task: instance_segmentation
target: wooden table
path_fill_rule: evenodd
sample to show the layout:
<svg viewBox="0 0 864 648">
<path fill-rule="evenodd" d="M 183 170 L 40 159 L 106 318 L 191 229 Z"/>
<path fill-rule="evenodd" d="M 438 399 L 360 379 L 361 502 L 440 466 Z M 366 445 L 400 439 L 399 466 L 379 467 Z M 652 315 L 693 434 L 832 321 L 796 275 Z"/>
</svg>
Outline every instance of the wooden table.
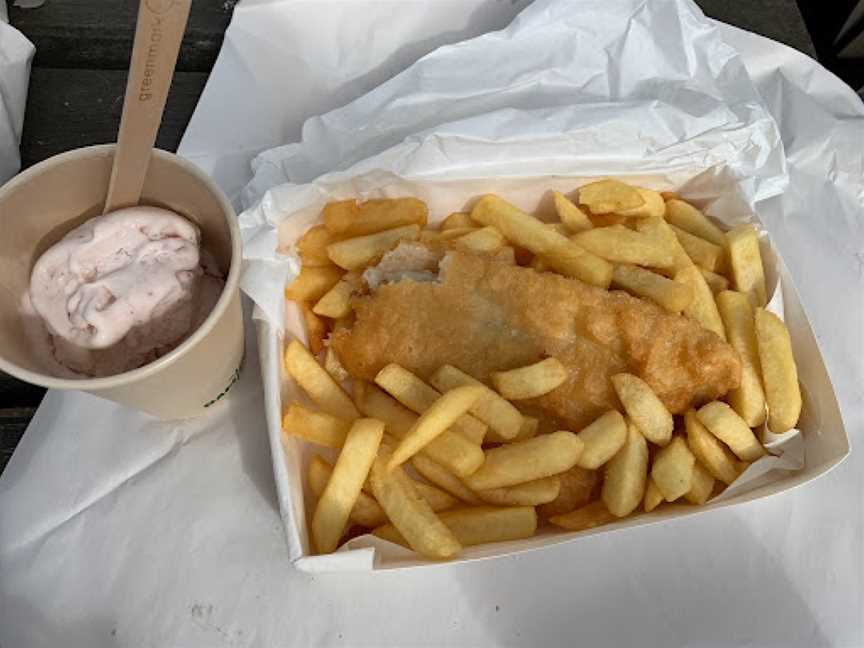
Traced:
<svg viewBox="0 0 864 648">
<path fill-rule="evenodd" d="M 10 21 L 34 43 L 37 49 L 32 72 L 21 148 L 22 164 L 27 167 L 55 154 L 78 147 L 114 141 L 119 123 L 135 23 L 137 0 L 49 0 L 42 8 L 27 10 L 9 6 Z M 157 139 L 157 147 L 176 150 L 215 60 L 236 2 L 229 0 L 194 0 L 162 126 Z M 787 44 L 814 57 L 815 50 L 794 0 L 697 0 L 707 15 Z M 44 389 L 28 385 L 0 373 L 0 473 L 6 465 L 44 394 Z"/>
</svg>

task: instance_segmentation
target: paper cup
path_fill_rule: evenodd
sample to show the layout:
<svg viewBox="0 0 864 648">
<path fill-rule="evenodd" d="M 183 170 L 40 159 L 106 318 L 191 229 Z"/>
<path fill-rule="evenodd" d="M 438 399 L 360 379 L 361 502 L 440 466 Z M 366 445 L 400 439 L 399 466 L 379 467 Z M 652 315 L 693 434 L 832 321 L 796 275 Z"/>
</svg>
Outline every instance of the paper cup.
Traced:
<svg viewBox="0 0 864 648">
<path fill-rule="evenodd" d="M 28 291 L 31 269 L 40 255 L 72 229 L 102 211 L 111 172 L 115 145 L 102 145 L 75 150 L 51 158 L 19 174 L 0 189 L 0 369 L 25 381 L 49 388 L 82 390 L 132 407 L 164 419 L 188 418 L 202 415 L 225 395 L 239 376 L 244 344 L 243 323 L 238 286 L 241 257 L 241 241 L 233 207 L 216 185 L 194 165 L 172 154 L 154 150 L 143 189 L 141 204 L 161 206 L 186 216 L 202 229 L 202 247 L 212 253 L 225 279 L 225 287 L 214 308 L 202 325 L 177 347 L 160 358 L 137 369 L 109 377 L 73 379 L 50 376 L 25 331 L 25 321 L 21 313 L 21 298 Z"/>
</svg>

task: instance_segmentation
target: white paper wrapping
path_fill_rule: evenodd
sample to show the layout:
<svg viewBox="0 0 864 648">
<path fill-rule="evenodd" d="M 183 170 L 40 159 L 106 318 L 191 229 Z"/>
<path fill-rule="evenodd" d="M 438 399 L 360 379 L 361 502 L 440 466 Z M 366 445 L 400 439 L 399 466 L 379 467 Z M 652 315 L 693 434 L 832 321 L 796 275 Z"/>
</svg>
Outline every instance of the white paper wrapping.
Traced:
<svg viewBox="0 0 864 648">
<path fill-rule="evenodd" d="M 29 40 L 7 22 L 5 1 L 0 3 L 0 185 L 18 172 L 20 165 L 19 146 L 23 124 L 31 64 L 35 49 Z"/>
<path fill-rule="evenodd" d="M 437 50 L 390 81 L 348 105 L 305 123 L 302 142 L 265 152 L 255 161 L 256 174 L 244 193 L 256 205 L 240 215 L 246 271 L 240 284 L 259 306 L 270 326 L 263 329 L 267 337 L 282 336 L 285 320 L 283 286 L 300 268 L 289 247 L 317 218 L 325 202 L 353 197 L 416 196 L 428 202 L 432 223 L 466 206 L 473 197 L 491 191 L 533 213 L 551 188 L 567 193 L 592 178 L 614 176 L 660 190 L 676 190 L 729 227 L 749 220 L 759 225 L 757 204 L 782 192 L 787 180 L 781 139 L 736 53 L 684 3 L 659 2 L 649 14 L 640 3 L 538 1 L 522 13 L 508 29 Z M 309 451 L 302 442 L 282 441 L 278 412 L 269 416 L 271 445 L 290 555 L 303 570 L 358 569 L 370 566 L 367 547 L 376 546 L 378 568 L 423 564 L 392 545 L 359 537 L 344 548 L 357 560 L 310 557 L 302 483 Z M 796 431 L 765 439 L 772 455 L 754 463 L 716 502 L 730 501 L 779 481 L 805 466 L 805 447 Z M 291 400 L 299 395 L 281 383 L 279 345 L 269 341 L 261 347 L 276 352 L 262 356 L 266 391 Z M 824 430 L 818 417 L 804 417 L 808 437 L 828 439 L 819 454 L 842 458 L 847 448 L 843 429 Z M 465 550 L 464 560 L 509 553 L 576 536 L 545 532 L 540 539 Z M 772 298 L 768 307 L 783 318 L 782 265 L 766 236 L 763 244 Z M 806 374 L 801 377 L 819 410 L 837 410 L 830 383 Z M 679 43 L 646 41 L 644 36 L 659 28 L 680 35 Z M 291 312 L 286 335 L 305 339 L 302 322 Z M 803 363 L 805 329 L 791 331 Z M 604 74 L 610 50 L 618 55 L 616 72 Z M 342 168 L 301 185 L 327 167 Z M 645 518 L 616 524 L 614 528 L 645 523 Z M 813 456 L 811 477 L 823 470 Z M 589 28 L 593 21 L 610 27 L 598 32 Z M 648 517 L 659 521 L 684 511 Z M 518 66 L 500 66 L 501 60 L 518 61 Z"/>
<path fill-rule="evenodd" d="M 87 395 L 50 393 L 0 480 L 0 643 L 4 646 L 77 646 L 472 645 L 812 646 L 864 644 L 859 612 L 864 606 L 864 510 L 864 457 L 859 451 L 825 478 L 777 497 L 636 530 L 587 538 L 571 545 L 464 566 L 388 574 L 307 575 L 291 567 L 286 553 L 251 346 L 250 362 L 221 412 L 183 443 L 173 444 L 174 426 L 155 424 Z M 383 2 L 379 0 L 244 0 L 237 9 L 222 52 L 181 150 L 212 171 L 226 189 L 240 188 L 248 178 L 243 143 L 258 150 L 291 141 L 305 118 L 356 97 L 434 47 L 504 25 L 520 6 L 493 0 Z M 862 254 L 861 149 L 856 144 L 864 126 L 864 107 L 852 91 L 806 56 L 776 43 L 726 26 L 717 26 L 725 42 L 737 49 L 784 138 L 790 183 L 783 194 L 760 205 L 760 215 L 787 260 L 829 368 L 853 443 L 864 428 L 864 347 L 864 284 L 857 255 Z"/>
</svg>

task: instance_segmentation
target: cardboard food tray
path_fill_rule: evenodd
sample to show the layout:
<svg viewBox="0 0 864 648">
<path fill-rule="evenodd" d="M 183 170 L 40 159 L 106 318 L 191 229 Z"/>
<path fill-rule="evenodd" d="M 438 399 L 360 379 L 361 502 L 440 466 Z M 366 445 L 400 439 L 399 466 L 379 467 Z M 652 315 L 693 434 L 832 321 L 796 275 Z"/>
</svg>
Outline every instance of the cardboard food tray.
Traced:
<svg viewBox="0 0 864 648">
<path fill-rule="evenodd" d="M 726 228 L 748 221 L 758 226 L 772 309 L 783 317 L 790 331 L 804 397 L 798 434 L 762 437 L 780 456 L 763 459 L 752 466 L 718 498 L 701 507 L 679 504 L 667 505 L 649 514 L 641 513 L 592 530 L 569 532 L 542 526 L 534 538 L 465 548 L 457 559 L 444 563 L 425 560 L 410 551 L 369 535 L 351 540 L 333 555 L 315 556 L 310 553 L 305 476 L 307 461 L 315 453 L 326 454 L 327 450 L 293 437 L 283 439 L 281 428 L 282 403 L 306 399 L 284 372 L 281 358 L 285 337 L 306 340 L 299 310 L 291 303 L 287 304 L 284 335 L 262 318 L 257 321 L 268 429 L 280 507 L 291 559 L 298 568 L 308 571 L 380 570 L 458 563 L 525 552 L 586 537 L 707 512 L 785 492 L 815 479 L 841 462 L 850 450 L 834 391 L 804 309 L 784 262 L 772 245 L 759 220 L 732 183 L 724 181 L 723 170 L 693 170 L 688 174 L 679 170 L 667 176 L 620 177 L 625 181 L 664 191 L 675 191 L 705 210 Z M 415 196 L 428 202 L 431 225 L 451 212 L 463 210 L 478 196 L 491 191 L 544 219 L 549 215 L 549 191 L 554 189 L 568 194 L 594 177 L 514 177 L 461 180 L 408 181 L 391 174 L 374 172 L 323 188 L 317 186 L 315 197 L 282 221 L 279 233 L 280 249 L 292 255 L 291 245 L 310 225 L 320 222 L 320 207 L 332 199 Z"/>
</svg>

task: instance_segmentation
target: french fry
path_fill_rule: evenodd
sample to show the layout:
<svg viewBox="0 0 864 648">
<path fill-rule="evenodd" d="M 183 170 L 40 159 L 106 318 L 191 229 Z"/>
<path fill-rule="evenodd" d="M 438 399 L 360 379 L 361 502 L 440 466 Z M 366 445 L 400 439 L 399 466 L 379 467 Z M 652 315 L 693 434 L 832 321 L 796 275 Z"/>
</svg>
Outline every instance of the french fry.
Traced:
<svg viewBox="0 0 864 648">
<path fill-rule="evenodd" d="M 357 524 L 370 529 L 386 523 L 387 518 L 383 510 L 371 496 L 361 491 L 350 513 L 350 519 Z M 332 465 L 316 454 L 309 463 L 307 478 L 311 491 L 319 498 L 323 492 L 332 473 Z"/>
<path fill-rule="evenodd" d="M 726 253 L 724 247 L 716 245 L 675 226 L 670 226 L 682 247 L 696 266 L 715 273 L 721 273 L 725 269 L 726 259 Z"/>
<path fill-rule="evenodd" d="M 476 252 L 487 253 L 495 252 L 504 246 L 505 240 L 503 236 L 495 227 L 487 226 L 459 237 L 454 240 L 454 246 Z"/>
<path fill-rule="evenodd" d="M 449 241 L 454 240 L 472 233 L 478 232 L 481 228 L 475 226 L 473 227 L 453 228 L 446 230 L 437 232 L 431 231 L 435 238 L 431 238 L 428 240 L 443 241 Z"/>
<path fill-rule="evenodd" d="M 461 545 L 452 533 L 441 521 L 426 501 L 419 496 L 413 482 L 399 466 L 390 471 L 387 466 L 392 456 L 392 450 L 386 445 L 382 445 L 372 467 L 370 478 L 370 485 L 376 499 L 395 527 L 407 541 L 411 548 L 423 556 L 434 559 L 444 559 L 452 557 L 462 549 Z"/>
<path fill-rule="evenodd" d="M 693 291 L 690 286 L 675 282 L 651 271 L 632 265 L 615 265 L 612 281 L 614 285 L 625 289 L 637 296 L 651 300 L 666 309 L 674 313 L 679 313 L 689 305 L 693 298 Z"/>
<path fill-rule="evenodd" d="M 569 470 L 557 475 L 560 485 L 558 496 L 551 502 L 538 506 L 538 513 L 545 519 L 570 512 L 586 504 L 591 500 L 599 481 L 599 471 L 583 469 L 577 465 Z"/>
<path fill-rule="evenodd" d="M 628 436 L 623 448 L 604 466 L 604 479 L 600 497 L 608 511 L 617 517 L 624 517 L 637 508 L 642 501 L 648 472 L 648 450 L 646 441 L 635 425 L 629 424 L 628 429 Z"/>
<path fill-rule="evenodd" d="M 552 476 L 508 487 L 479 490 L 475 493 L 486 503 L 499 506 L 534 506 L 550 502 L 556 499 L 559 493 L 561 485 L 560 479 L 556 476 Z"/>
<path fill-rule="evenodd" d="M 497 391 L 505 398 L 509 400 L 518 400 L 538 397 L 553 391 L 567 380 L 568 372 L 562 363 L 555 358 L 548 358 L 528 366 L 501 372 L 495 372 L 491 373 L 491 379 Z"/>
<path fill-rule="evenodd" d="M 728 341 L 737 352 L 741 361 L 741 381 L 739 387 L 730 391 L 728 395 L 728 402 L 750 428 L 760 426 L 766 419 L 766 402 L 761 380 L 761 368 L 755 331 L 753 307 L 747 296 L 743 293 L 732 291 L 724 291 L 717 295 L 716 300 L 727 335 Z"/>
<path fill-rule="evenodd" d="M 457 499 L 443 490 L 432 485 L 417 481 L 415 481 L 414 485 L 418 494 L 429 503 L 432 510 L 436 512 L 454 507 L 459 503 Z"/>
<path fill-rule="evenodd" d="M 612 266 L 609 262 L 587 251 L 560 234 L 545 227 L 543 223 L 496 196 L 488 193 L 476 203 L 471 214 L 473 220 L 484 225 L 494 225 L 509 241 L 542 257 L 548 265 L 564 275 L 577 278 L 592 285 L 607 288 L 611 280 Z"/>
<path fill-rule="evenodd" d="M 332 347 L 328 346 L 325 351 L 324 363 L 324 367 L 327 372 L 336 381 L 340 383 L 345 381 L 350 376 L 342 365 L 335 351 Z"/>
<path fill-rule="evenodd" d="M 598 214 L 621 211 L 640 207 L 645 204 L 645 200 L 636 188 L 619 181 L 609 179 L 605 179 L 587 184 L 578 189 L 578 203 L 586 205 L 593 214 Z"/>
<path fill-rule="evenodd" d="M 727 404 L 720 401 L 714 401 L 701 407 L 697 412 L 698 419 L 711 433 L 728 446 L 739 459 L 746 461 L 753 461 L 764 455 L 765 451 L 752 431 L 738 414 Z"/>
<path fill-rule="evenodd" d="M 495 430 L 490 429 L 486 436 L 485 443 L 509 443 L 526 440 L 537 436 L 539 431 L 539 419 L 532 417 L 523 415 L 523 422 L 517 435 L 510 439 L 503 439 Z"/>
<path fill-rule="evenodd" d="M 428 211 L 426 204 L 415 198 L 402 198 L 400 199 L 381 199 L 369 200 L 359 204 L 354 200 L 337 202 L 326 205 L 323 211 L 324 222 L 329 231 L 344 238 L 363 236 L 408 225 L 426 226 Z"/>
<path fill-rule="evenodd" d="M 689 410 L 685 415 L 685 422 L 688 444 L 696 459 L 717 479 L 728 485 L 735 481 L 739 473 L 736 464 L 736 459 L 732 452 L 700 422 L 694 410 Z"/>
<path fill-rule="evenodd" d="M 325 488 L 320 497 L 311 521 L 311 534 L 315 545 L 319 553 L 330 553 L 336 549 L 374 461 L 384 432 L 384 424 L 374 419 L 357 419 L 347 435 L 345 442 Z"/>
<path fill-rule="evenodd" d="M 310 410 L 297 403 L 290 403 L 283 416 L 282 425 L 283 432 L 297 436 L 307 441 L 330 448 L 337 449 L 342 448 L 346 436 L 351 427 L 351 421 L 335 417 L 325 413 Z"/>
<path fill-rule="evenodd" d="M 735 289 L 748 295 L 754 307 L 763 307 L 767 302 L 767 292 L 763 266 L 757 233 L 754 227 L 750 225 L 742 225 L 726 233 L 726 243 Z"/>
<path fill-rule="evenodd" d="M 672 230 L 662 217 L 654 216 L 637 219 L 635 225 L 637 231 L 649 237 L 659 246 L 668 251 L 672 258 L 672 264 L 670 268 L 661 270 L 672 277 L 678 271 L 694 264 L 683 248 Z"/>
<path fill-rule="evenodd" d="M 649 217 L 654 216 L 659 217 L 663 217 L 666 211 L 666 204 L 661 194 L 655 191 L 640 187 L 634 187 L 644 200 L 644 204 L 638 207 L 622 210 L 616 210 L 618 214 L 629 217 Z"/>
<path fill-rule="evenodd" d="M 553 197 L 555 208 L 560 220 L 572 234 L 589 229 L 593 227 L 592 223 L 586 214 L 576 205 L 560 192 L 554 191 Z"/>
<path fill-rule="evenodd" d="M 669 249 L 664 246 L 658 245 L 657 241 L 643 233 L 632 230 L 622 225 L 593 228 L 573 235 L 572 240 L 585 249 L 609 261 L 616 263 L 624 263 L 671 269 L 674 264 L 674 259 Z"/>
<path fill-rule="evenodd" d="M 517 265 L 515 249 L 511 246 L 505 245 L 494 254 L 493 258 L 502 263 L 509 265 Z"/>
<path fill-rule="evenodd" d="M 328 245 L 327 249 L 330 259 L 337 265 L 348 270 L 357 270 L 364 267 L 377 257 L 388 251 L 401 241 L 418 240 L 420 229 L 418 225 L 407 225 L 358 237 L 345 239 Z"/>
<path fill-rule="evenodd" d="M 571 512 L 562 515 L 554 516 L 549 519 L 550 522 L 565 529 L 573 531 L 581 531 L 601 526 L 616 521 L 618 517 L 609 511 L 603 501 L 597 500 Z"/>
<path fill-rule="evenodd" d="M 705 268 L 700 268 L 700 272 L 711 290 L 715 295 L 725 290 L 729 290 L 729 282 L 727 278 L 719 274 L 714 273 L 704 269 Z"/>
<path fill-rule="evenodd" d="M 475 386 L 465 386 L 448 391 L 437 400 L 422 414 L 409 432 L 401 441 L 393 452 L 388 468 L 392 470 L 406 461 L 453 425 L 459 417 L 466 413 L 482 394 L 482 388 Z"/>
<path fill-rule="evenodd" d="M 625 443 L 627 436 L 627 426 L 624 418 L 618 411 L 610 410 L 595 420 L 589 425 L 580 431 L 576 436 L 584 443 L 584 449 L 579 458 L 577 465 L 587 469 L 597 469 L 613 457 Z"/>
<path fill-rule="evenodd" d="M 328 334 L 327 325 L 319 316 L 314 313 L 312 308 L 306 302 L 302 302 L 298 304 L 303 317 L 309 346 L 310 349 L 314 355 L 320 354 L 324 347 L 324 340 Z"/>
<path fill-rule="evenodd" d="M 333 237 L 325 225 L 318 225 L 309 229 L 298 241 L 296 245 L 298 254 L 302 262 L 302 267 L 325 266 L 331 266 L 332 263 L 329 258 L 326 251 L 326 246 L 333 241 Z"/>
<path fill-rule="evenodd" d="M 795 427 L 799 419 L 802 406 L 802 399 L 798 379 L 797 369 L 792 350 L 789 332 L 781 319 L 772 313 L 757 307 L 755 317 L 755 331 L 768 408 L 768 426 L 772 433 L 778 434 Z"/>
<path fill-rule="evenodd" d="M 646 513 L 654 510 L 664 499 L 663 495 L 653 480 L 649 475 L 646 486 L 643 502 L 643 506 Z"/>
<path fill-rule="evenodd" d="M 361 416 L 349 397 L 336 382 L 316 360 L 305 346 L 296 340 L 292 340 L 285 352 L 284 362 L 287 371 L 297 383 L 323 411 L 331 415 L 351 421 Z"/>
<path fill-rule="evenodd" d="M 323 267 L 303 267 L 296 279 L 286 287 L 285 292 L 286 299 L 299 302 L 314 302 L 318 300 L 338 282 L 344 272 L 331 264 Z"/>
<path fill-rule="evenodd" d="M 476 472 L 463 478 L 465 482 L 473 491 L 510 486 L 551 476 L 568 470 L 575 465 L 583 449 L 583 442 L 574 434 L 564 430 L 540 436 L 525 441 L 507 444 L 486 451 L 486 460 Z"/>
<path fill-rule="evenodd" d="M 693 467 L 691 486 L 690 490 L 684 495 L 685 499 L 692 504 L 701 505 L 705 504 L 712 494 L 715 482 L 715 478 L 697 461 Z"/>
<path fill-rule="evenodd" d="M 691 265 L 690 267 L 677 271 L 674 277 L 675 282 L 690 286 L 693 292 L 693 298 L 689 305 L 684 309 L 684 315 L 700 323 L 704 328 L 713 332 L 725 340 L 726 336 L 722 321 L 713 295 L 704 278 L 696 266 Z"/>
<path fill-rule="evenodd" d="M 398 439 L 404 438 L 417 421 L 416 416 L 375 386 L 364 382 L 355 381 L 355 398 L 359 409 L 367 416 L 372 416 L 384 421 L 389 432 Z M 468 440 L 458 433 L 448 430 L 441 434 L 423 449 L 423 454 L 455 474 L 460 475 L 471 474 L 484 460 L 484 455 L 479 445 Z"/>
<path fill-rule="evenodd" d="M 489 431 L 494 431 L 498 438 L 505 440 L 514 439 L 519 433 L 523 424 L 523 416 L 514 406 L 491 389 L 471 376 L 450 365 L 444 365 L 437 370 L 430 380 L 433 386 L 442 392 L 462 386 L 472 385 L 482 388 L 482 395 L 472 407 L 470 412 L 489 427 Z"/>
<path fill-rule="evenodd" d="M 534 256 L 530 263 L 529 262 L 529 267 L 533 269 L 538 272 L 545 272 L 551 270 L 548 264 L 539 256 Z"/>
<path fill-rule="evenodd" d="M 691 234 L 721 247 L 725 247 L 725 236 L 722 230 L 711 222 L 705 214 L 685 201 L 678 199 L 671 199 L 666 201 L 666 209 L 665 218 L 672 225 Z"/>
<path fill-rule="evenodd" d="M 410 372 L 395 363 L 391 363 L 382 369 L 375 377 L 375 382 L 408 408 L 420 414 L 424 413 L 435 401 L 441 397 L 441 393 Z M 469 414 L 459 417 L 453 425 L 453 430 L 476 444 L 481 445 L 489 427 Z"/>
<path fill-rule="evenodd" d="M 479 506 L 442 512 L 439 517 L 463 546 L 470 546 L 488 543 L 522 539 L 531 537 L 536 533 L 537 517 L 533 507 L 528 506 L 508 507 Z M 407 542 L 391 523 L 373 530 L 374 535 L 403 546 L 408 546 Z"/>
<path fill-rule="evenodd" d="M 422 453 L 413 457 L 411 461 L 413 467 L 419 474 L 432 483 L 464 503 L 474 505 L 481 505 L 482 501 L 477 494 L 464 484 L 459 478 Z"/>
<path fill-rule="evenodd" d="M 443 231 L 455 228 L 465 228 L 474 227 L 475 223 L 471 219 L 470 214 L 463 212 L 453 212 L 446 217 L 442 222 L 440 228 Z"/>
<path fill-rule="evenodd" d="M 623 373 L 612 376 L 611 380 L 614 388 L 627 414 L 645 438 L 653 443 L 663 446 L 667 444 L 671 438 L 674 425 L 672 415 L 656 395 L 648 384 L 640 378 L 631 374 Z"/>
<path fill-rule="evenodd" d="M 557 222 L 559 223 L 544 223 L 544 227 L 548 229 L 564 236 L 570 236 L 572 233 L 568 227 L 563 223 Z"/>
<path fill-rule="evenodd" d="M 352 310 L 351 303 L 351 299 L 354 289 L 352 285 L 344 280 L 340 280 L 316 303 L 312 310 L 317 315 L 336 319 L 347 316 Z"/>
<path fill-rule="evenodd" d="M 691 490 L 693 469 L 695 458 L 683 438 L 679 436 L 675 436 L 668 445 L 658 451 L 654 457 L 651 472 L 651 479 L 663 495 L 664 499 L 669 502 L 675 501 Z"/>
</svg>

